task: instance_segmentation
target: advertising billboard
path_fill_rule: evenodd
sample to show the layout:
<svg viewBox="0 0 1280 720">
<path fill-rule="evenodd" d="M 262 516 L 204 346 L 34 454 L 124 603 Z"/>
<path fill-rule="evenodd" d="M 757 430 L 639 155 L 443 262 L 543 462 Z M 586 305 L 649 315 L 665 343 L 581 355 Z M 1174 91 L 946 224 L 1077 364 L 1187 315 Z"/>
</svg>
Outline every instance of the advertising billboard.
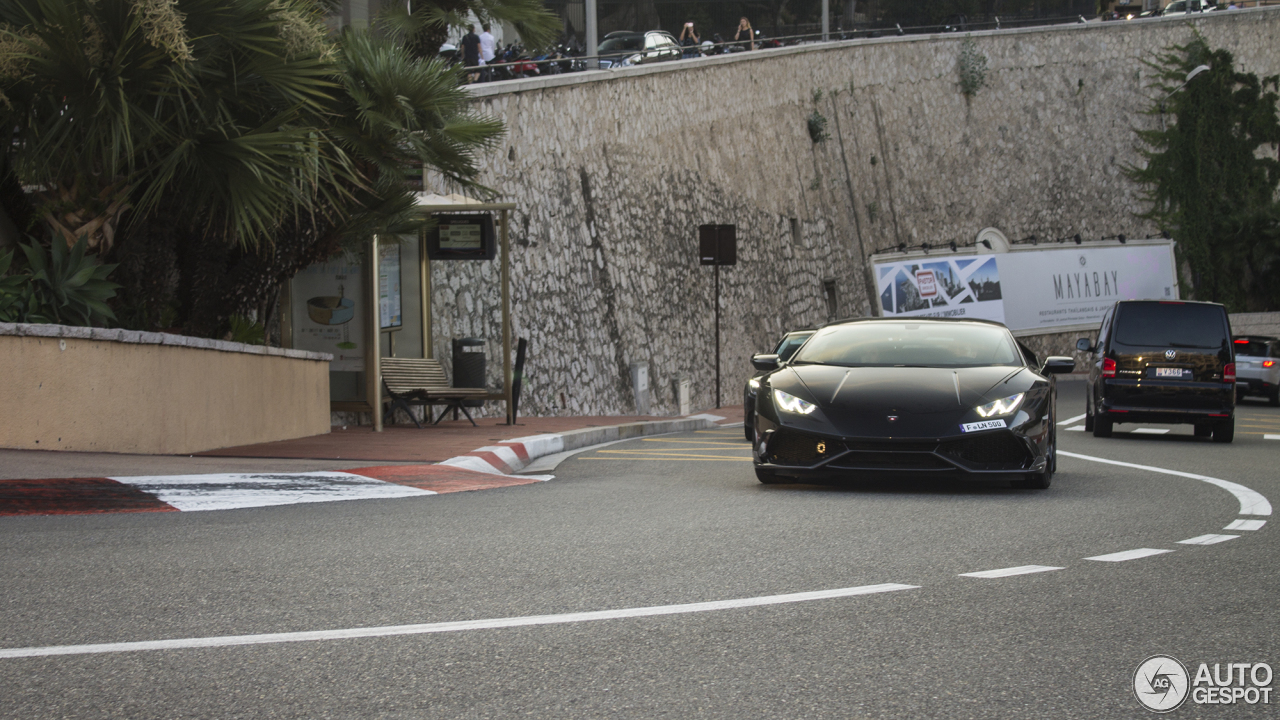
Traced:
<svg viewBox="0 0 1280 720">
<path fill-rule="evenodd" d="M 1016 332 L 1054 332 L 1098 325 L 1107 308 L 1121 299 L 1178 299 L 1172 240 L 1134 241 L 1126 245 L 1069 245 L 1064 247 L 1016 249 L 1006 253 L 979 255 L 941 254 L 904 259 L 872 258 L 882 316 L 975 317 L 1002 322 Z"/>
</svg>

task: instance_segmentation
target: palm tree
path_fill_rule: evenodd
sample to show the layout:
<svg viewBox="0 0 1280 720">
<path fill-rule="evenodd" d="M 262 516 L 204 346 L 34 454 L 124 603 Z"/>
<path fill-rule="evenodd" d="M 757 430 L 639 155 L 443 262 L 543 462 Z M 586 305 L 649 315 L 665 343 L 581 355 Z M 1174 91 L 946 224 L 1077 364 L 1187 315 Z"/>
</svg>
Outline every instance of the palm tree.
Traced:
<svg viewBox="0 0 1280 720">
<path fill-rule="evenodd" d="M 0 204 L 11 218 L 42 218 L 47 236 L 70 243 L 83 234 L 102 257 L 121 263 L 116 277 L 124 284 L 117 310 L 123 321 L 138 327 L 155 327 L 166 305 L 189 334 L 218 335 L 232 316 L 270 307 L 281 283 L 307 264 L 330 256 L 345 240 L 375 231 L 404 229 L 411 200 L 404 175 L 410 166 L 426 164 L 465 187 L 476 174 L 476 157 L 502 133 L 500 123 L 470 114 L 456 74 L 437 61 L 414 60 L 403 46 L 363 34 L 326 35 L 321 7 L 312 0 L 9 0 L 0 6 L 0 123 L 14 132 L 5 144 L 0 189 L 21 185 L 30 190 L 24 198 L 0 191 Z"/>
</svg>

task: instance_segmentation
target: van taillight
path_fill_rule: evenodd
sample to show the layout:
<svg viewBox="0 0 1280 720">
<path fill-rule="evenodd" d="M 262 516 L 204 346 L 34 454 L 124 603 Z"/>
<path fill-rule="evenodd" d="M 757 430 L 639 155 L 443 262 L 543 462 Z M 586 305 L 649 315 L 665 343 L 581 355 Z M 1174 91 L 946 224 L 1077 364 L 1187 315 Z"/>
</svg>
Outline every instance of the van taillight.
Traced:
<svg viewBox="0 0 1280 720">
<path fill-rule="evenodd" d="M 1116 363 L 1114 359 L 1108 358 L 1104 358 L 1102 365 L 1102 376 L 1108 378 L 1114 378 L 1116 375 Z"/>
<path fill-rule="evenodd" d="M 1267 368 L 1272 368 L 1275 364 L 1275 360 L 1266 360 L 1262 362 L 1262 367 Z"/>
<path fill-rule="evenodd" d="M 1223 381 L 1227 383 L 1234 383 L 1236 380 L 1236 365 L 1233 363 L 1229 363 L 1224 366 L 1223 373 Z"/>
</svg>

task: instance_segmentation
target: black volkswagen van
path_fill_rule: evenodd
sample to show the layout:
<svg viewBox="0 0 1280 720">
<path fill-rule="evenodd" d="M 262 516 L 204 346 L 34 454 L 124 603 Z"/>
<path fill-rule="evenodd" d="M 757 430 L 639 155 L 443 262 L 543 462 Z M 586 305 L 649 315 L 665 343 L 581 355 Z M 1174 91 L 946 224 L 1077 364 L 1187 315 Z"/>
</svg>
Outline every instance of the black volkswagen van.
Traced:
<svg viewBox="0 0 1280 720">
<path fill-rule="evenodd" d="M 1224 307 L 1215 303 L 1184 301 L 1119 301 L 1104 315 L 1096 346 L 1085 337 L 1077 341 L 1078 350 L 1092 352 L 1086 396 L 1086 427 L 1097 437 L 1110 437 L 1115 423 L 1194 424 L 1194 435 L 1225 443 L 1233 441 L 1236 376 L 1229 318 Z"/>
</svg>

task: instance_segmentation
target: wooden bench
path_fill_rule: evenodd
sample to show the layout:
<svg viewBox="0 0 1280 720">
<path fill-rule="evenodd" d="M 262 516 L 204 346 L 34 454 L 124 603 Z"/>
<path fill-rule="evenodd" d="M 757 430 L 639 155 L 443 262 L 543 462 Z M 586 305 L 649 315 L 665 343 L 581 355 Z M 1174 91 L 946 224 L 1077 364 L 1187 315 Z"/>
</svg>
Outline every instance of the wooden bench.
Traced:
<svg viewBox="0 0 1280 720">
<path fill-rule="evenodd" d="M 486 397 L 490 392 L 484 388 L 454 388 L 449 385 L 442 363 L 436 359 L 382 357 L 380 361 L 382 381 L 390 403 L 387 414 L 392 415 L 397 407 L 402 408 L 418 428 L 422 427 L 410 410 L 410 403 L 423 405 L 426 420 L 432 417 L 428 406 L 442 404 L 447 406 L 431 424 L 437 424 L 451 409 L 461 410 L 473 426 L 477 426 L 462 402 Z"/>
</svg>

